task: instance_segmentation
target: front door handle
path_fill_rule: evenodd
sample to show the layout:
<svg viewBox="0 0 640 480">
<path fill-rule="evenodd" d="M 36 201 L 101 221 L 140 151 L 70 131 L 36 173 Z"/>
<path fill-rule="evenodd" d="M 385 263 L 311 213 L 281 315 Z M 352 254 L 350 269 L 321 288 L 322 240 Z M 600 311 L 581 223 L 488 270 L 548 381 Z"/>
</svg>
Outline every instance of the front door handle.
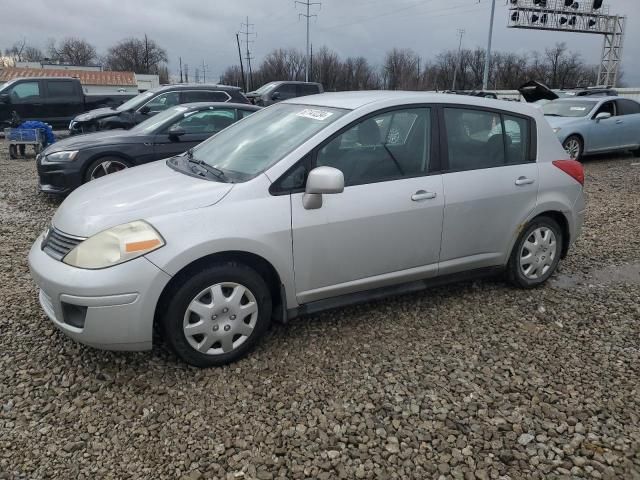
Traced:
<svg viewBox="0 0 640 480">
<path fill-rule="evenodd" d="M 436 193 L 432 192 L 428 192 L 424 190 L 420 190 L 415 193 L 411 196 L 412 201 L 419 201 L 436 198 Z"/>
<path fill-rule="evenodd" d="M 616 124 L 622 124 L 624 123 L 623 120 L 618 120 L 617 119 Z"/>
<path fill-rule="evenodd" d="M 532 184 L 534 183 L 534 179 L 527 178 L 527 177 L 522 176 L 515 180 L 515 185 L 519 186 Z"/>
</svg>

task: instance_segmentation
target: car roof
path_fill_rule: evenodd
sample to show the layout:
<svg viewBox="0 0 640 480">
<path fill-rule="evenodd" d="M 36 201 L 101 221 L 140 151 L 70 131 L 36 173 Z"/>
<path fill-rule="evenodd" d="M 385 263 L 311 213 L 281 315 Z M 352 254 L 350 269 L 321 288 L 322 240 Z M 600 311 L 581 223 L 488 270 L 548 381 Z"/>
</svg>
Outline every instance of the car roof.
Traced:
<svg viewBox="0 0 640 480">
<path fill-rule="evenodd" d="M 429 92 L 376 90 L 370 91 L 335 92 L 312 95 L 286 100 L 281 103 L 300 104 L 347 109 L 352 110 L 377 104 L 395 103 L 399 105 L 415 103 L 451 104 L 475 106 L 505 110 L 531 116 L 534 111 L 533 107 L 525 103 L 473 96 Z"/>
<path fill-rule="evenodd" d="M 202 108 L 214 107 L 221 108 L 237 108 L 247 110 L 252 110 L 256 111 L 261 109 L 262 107 L 257 106 L 248 104 L 241 103 L 225 102 L 191 102 L 177 105 L 174 107 L 184 107 L 190 110 L 196 110 Z"/>
<path fill-rule="evenodd" d="M 579 101 L 596 103 L 608 101 L 624 99 L 629 100 L 633 100 L 624 97 L 618 96 L 597 96 L 578 96 L 564 97 L 554 100 L 553 99 L 553 103 L 558 102 L 564 102 Z"/>
<path fill-rule="evenodd" d="M 266 83 L 268 84 L 300 84 L 317 85 L 321 85 L 321 83 L 317 82 L 294 81 L 289 81 L 287 80 L 285 81 L 276 81 Z"/>
<path fill-rule="evenodd" d="M 184 83 L 180 84 L 164 85 L 147 91 L 158 92 L 169 90 L 208 90 L 213 88 L 217 90 L 225 91 L 241 91 L 240 87 L 230 86 L 226 85 L 212 84 L 187 84 Z"/>
</svg>

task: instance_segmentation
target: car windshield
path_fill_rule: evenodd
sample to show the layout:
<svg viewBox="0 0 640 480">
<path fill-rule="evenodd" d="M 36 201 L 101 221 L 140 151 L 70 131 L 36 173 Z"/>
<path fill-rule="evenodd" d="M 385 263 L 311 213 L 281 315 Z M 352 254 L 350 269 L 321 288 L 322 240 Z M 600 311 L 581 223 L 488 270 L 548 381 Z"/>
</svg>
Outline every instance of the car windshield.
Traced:
<svg viewBox="0 0 640 480">
<path fill-rule="evenodd" d="M 156 93 L 152 91 L 147 91 L 134 97 L 122 104 L 122 105 L 118 106 L 116 110 L 121 112 L 137 108 L 140 105 Z"/>
<path fill-rule="evenodd" d="M 349 111 L 341 109 L 293 104 L 277 104 L 253 114 L 217 134 L 194 148 L 193 158 L 221 171 L 234 182 L 240 182 L 248 180 L 267 169 L 314 135 L 327 127 Z"/>
<path fill-rule="evenodd" d="M 133 127 L 130 131 L 139 134 L 151 134 L 160 126 L 176 115 L 176 114 L 186 112 L 189 108 L 182 106 L 175 106 L 153 116 Z"/>
<path fill-rule="evenodd" d="M 569 101 L 554 101 L 547 103 L 542 107 L 545 115 L 548 116 L 571 117 L 584 117 L 592 110 L 596 103 L 592 101 L 586 101 L 573 100 Z"/>
<path fill-rule="evenodd" d="M 264 85 L 254 92 L 261 95 L 265 93 L 275 86 L 277 82 L 271 82 Z"/>
</svg>

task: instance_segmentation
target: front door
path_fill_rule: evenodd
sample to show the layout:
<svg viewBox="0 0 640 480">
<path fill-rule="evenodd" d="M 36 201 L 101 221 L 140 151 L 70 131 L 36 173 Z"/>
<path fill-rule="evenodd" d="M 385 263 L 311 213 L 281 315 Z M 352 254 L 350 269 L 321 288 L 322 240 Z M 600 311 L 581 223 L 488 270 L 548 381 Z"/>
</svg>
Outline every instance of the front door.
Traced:
<svg viewBox="0 0 640 480">
<path fill-rule="evenodd" d="M 41 80 L 30 80 L 28 81 L 22 81 L 10 88 L 7 92 L 10 96 L 9 112 L 16 111 L 22 120 L 47 120 L 46 112 L 44 102 L 44 93 Z"/>
<path fill-rule="evenodd" d="M 444 200 L 441 175 L 432 173 L 437 163 L 437 150 L 432 147 L 432 108 L 420 107 L 381 112 L 360 122 L 326 142 L 311 157 L 314 166 L 331 166 L 342 171 L 345 178 L 344 193 L 323 196 L 323 204 L 319 209 L 308 210 L 303 207 L 303 193 L 291 194 L 293 250 L 296 290 L 299 303 L 306 303 L 330 297 L 436 275 L 440 244 Z"/>
<path fill-rule="evenodd" d="M 623 121 L 617 114 L 616 106 L 614 101 L 610 100 L 602 104 L 592 116 L 590 129 L 591 131 L 584 149 L 590 152 L 609 150 L 618 148 L 623 144 L 622 137 L 624 130 Z M 606 119 L 596 120 L 595 117 L 602 112 L 610 113 L 611 117 Z"/>
<path fill-rule="evenodd" d="M 219 108 L 211 107 L 204 110 L 187 112 L 179 119 L 170 125 L 164 127 L 162 131 L 155 136 L 154 142 L 154 160 L 168 158 L 185 152 L 235 122 L 236 111 L 232 108 Z M 179 136 L 173 135 L 169 132 L 173 129 L 178 129 L 182 130 L 183 134 Z"/>
<path fill-rule="evenodd" d="M 447 173 L 443 174 L 445 201 L 442 243 L 439 270 L 441 275 L 504 264 L 509 254 L 508 250 L 524 221 L 536 205 L 538 190 L 538 169 L 535 160 L 535 152 L 531 144 L 531 129 L 535 128 L 530 119 L 500 112 L 469 108 L 445 107 L 442 114 L 446 128 L 448 160 Z"/>
</svg>

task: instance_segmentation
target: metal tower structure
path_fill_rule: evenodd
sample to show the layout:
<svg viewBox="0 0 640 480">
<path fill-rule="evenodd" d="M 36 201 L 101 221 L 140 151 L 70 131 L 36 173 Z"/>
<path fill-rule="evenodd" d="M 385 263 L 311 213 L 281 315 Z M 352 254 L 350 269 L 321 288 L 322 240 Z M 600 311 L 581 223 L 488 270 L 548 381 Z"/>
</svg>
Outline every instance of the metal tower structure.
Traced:
<svg viewBox="0 0 640 480">
<path fill-rule="evenodd" d="M 608 6 L 602 6 L 602 0 L 510 0 L 508 27 L 514 28 L 581 33 L 599 34 L 604 37 L 601 57 L 598 74 L 598 84 L 604 86 L 616 86 L 619 68 L 622 58 L 622 52 L 626 21 L 626 17 L 610 14 Z"/>
</svg>

